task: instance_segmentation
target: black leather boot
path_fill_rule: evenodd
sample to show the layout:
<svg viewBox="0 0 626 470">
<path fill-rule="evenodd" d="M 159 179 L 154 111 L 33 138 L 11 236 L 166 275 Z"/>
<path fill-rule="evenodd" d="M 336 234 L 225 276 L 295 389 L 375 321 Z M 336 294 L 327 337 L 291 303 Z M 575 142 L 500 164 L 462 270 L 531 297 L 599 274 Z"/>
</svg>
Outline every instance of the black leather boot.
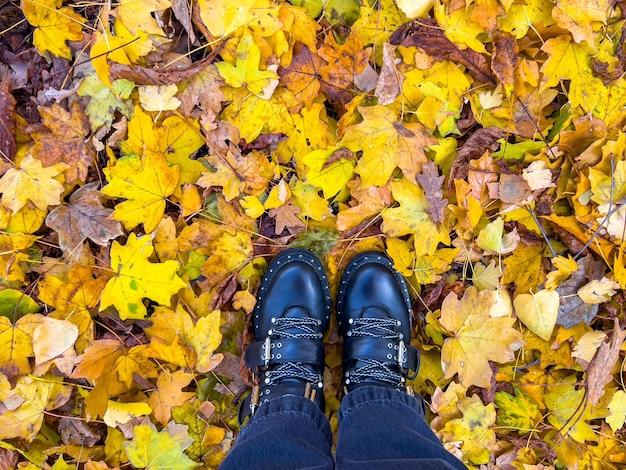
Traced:
<svg viewBox="0 0 626 470">
<path fill-rule="evenodd" d="M 328 281 L 322 264 L 317 257 L 307 250 L 299 249 L 289 249 L 276 256 L 269 266 L 259 288 L 253 320 L 255 342 L 248 346 L 244 354 L 245 363 L 259 377 L 259 383 L 241 404 L 239 411 L 240 424 L 258 408 L 271 399 L 287 395 L 298 395 L 308 397 L 324 410 L 323 378 L 324 362 L 324 347 L 322 339 L 329 322 L 331 303 Z"/>
<path fill-rule="evenodd" d="M 406 381 L 415 377 L 419 368 L 419 351 L 410 345 L 412 321 L 412 309 L 407 286 L 401 274 L 394 269 L 392 261 L 381 253 L 372 251 L 358 254 L 347 266 L 340 283 L 337 302 L 338 327 L 344 341 L 343 367 L 344 371 L 344 385 L 348 392 L 362 386 L 371 385 L 389 387 L 412 394 L 412 390 L 407 387 Z"/>
</svg>

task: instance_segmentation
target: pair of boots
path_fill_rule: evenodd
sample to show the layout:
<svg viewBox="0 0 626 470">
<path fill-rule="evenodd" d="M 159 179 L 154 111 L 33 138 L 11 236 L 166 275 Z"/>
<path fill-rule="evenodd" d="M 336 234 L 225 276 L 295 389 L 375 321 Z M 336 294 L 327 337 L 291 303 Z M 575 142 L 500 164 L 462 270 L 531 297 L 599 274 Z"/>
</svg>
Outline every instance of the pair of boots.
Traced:
<svg viewBox="0 0 626 470">
<path fill-rule="evenodd" d="M 259 384 L 242 403 L 239 412 L 240 424 L 260 406 L 272 399 L 286 395 L 298 395 L 310 398 L 324 411 L 323 377 L 325 348 L 322 339 L 329 323 L 331 308 L 330 290 L 324 269 L 319 259 L 307 250 L 290 249 L 281 253 L 270 263 L 259 289 L 253 320 L 255 342 L 249 345 L 244 354 L 244 361 L 259 378 Z M 338 327 L 344 343 L 343 357 L 344 385 L 348 393 L 361 386 L 382 386 L 410 393 L 405 380 L 414 378 L 419 367 L 419 352 L 410 345 L 412 312 L 408 289 L 402 276 L 394 269 L 392 261 L 380 253 L 371 251 L 357 255 L 347 266 L 340 282 L 336 303 Z"/>
</svg>

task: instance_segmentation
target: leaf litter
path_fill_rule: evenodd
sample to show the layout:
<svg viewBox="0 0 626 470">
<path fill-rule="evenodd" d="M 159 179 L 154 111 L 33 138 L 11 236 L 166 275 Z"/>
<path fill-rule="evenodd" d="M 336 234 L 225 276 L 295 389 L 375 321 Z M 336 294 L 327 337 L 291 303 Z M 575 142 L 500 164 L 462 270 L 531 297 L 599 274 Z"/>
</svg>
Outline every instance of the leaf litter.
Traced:
<svg viewBox="0 0 626 470">
<path fill-rule="evenodd" d="M 395 2 L 391 0 L 310 3 L 252 0 L 140 1 L 104 7 L 61 0 L 38 2 L 25 0 L 0 14 L 0 415 L 0 463 L 8 468 L 147 468 L 161 463 L 173 468 L 217 468 L 237 436 L 237 402 L 253 380 L 241 361 L 242 347 L 252 339 L 246 325 L 268 257 L 289 246 L 312 249 L 325 262 L 333 290 L 349 258 L 364 250 L 386 251 L 411 287 L 415 317 L 414 345 L 422 351 L 422 369 L 411 386 L 430 402 L 429 422 L 446 447 L 473 468 L 619 468 L 626 464 L 624 421 L 626 194 L 626 103 L 623 2 L 571 0 Z M 335 330 L 328 335 L 327 412 L 334 426 L 340 397 L 340 344 Z"/>
</svg>

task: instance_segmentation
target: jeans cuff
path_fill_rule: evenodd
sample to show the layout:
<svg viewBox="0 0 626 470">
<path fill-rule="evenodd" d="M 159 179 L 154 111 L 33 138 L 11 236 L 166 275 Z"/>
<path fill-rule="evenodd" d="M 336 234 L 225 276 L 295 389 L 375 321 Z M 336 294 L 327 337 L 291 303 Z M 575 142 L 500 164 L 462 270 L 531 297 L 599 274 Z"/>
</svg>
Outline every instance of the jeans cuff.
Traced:
<svg viewBox="0 0 626 470">
<path fill-rule="evenodd" d="M 338 417 L 340 421 L 346 413 L 349 413 L 352 408 L 359 407 L 370 402 L 376 402 L 391 403 L 405 405 L 423 418 L 425 416 L 422 398 L 419 396 L 411 396 L 404 392 L 382 386 L 366 386 L 358 388 L 343 397 Z"/>
<path fill-rule="evenodd" d="M 314 423 L 332 447 L 333 440 L 332 433 L 328 419 L 325 415 L 315 403 L 309 399 L 302 396 L 292 395 L 287 395 L 275 398 L 270 400 L 267 403 L 263 403 L 257 410 L 246 426 L 242 430 L 243 433 L 247 427 L 255 423 L 274 416 L 287 414 L 292 415 L 302 414 L 308 418 Z"/>
</svg>

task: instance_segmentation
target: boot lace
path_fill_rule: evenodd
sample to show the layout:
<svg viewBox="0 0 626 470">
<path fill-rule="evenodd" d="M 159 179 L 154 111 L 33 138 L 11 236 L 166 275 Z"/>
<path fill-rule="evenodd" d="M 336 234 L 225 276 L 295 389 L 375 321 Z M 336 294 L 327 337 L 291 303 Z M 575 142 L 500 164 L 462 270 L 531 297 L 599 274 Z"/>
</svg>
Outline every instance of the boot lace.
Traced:
<svg viewBox="0 0 626 470">
<path fill-rule="evenodd" d="M 359 361 L 366 364 L 350 371 L 346 371 L 346 383 L 361 383 L 368 379 L 373 379 L 381 381 L 397 387 L 404 381 L 403 374 L 398 371 L 398 367 L 396 363 L 386 362 L 370 359 L 359 359 Z M 346 334 L 351 337 L 374 337 L 402 341 L 403 337 L 402 333 L 396 332 L 392 328 L 400 325 L 400 321 L 388 318 L 356 318 L 349 320 L 352 327 Z"/>
<path fill-rule="evenodd" d="M 280 317 L 276 318 L 272 318 L 273 327 L 270 334 L 281 338 L 294 338 L 321 339 L 323 334 L 313 329 L 321 324 L 320 320 L 308 317 Z M 274 385 L 287 378 L 298 378 L 311 383 L 318 383 L 322 381 L 322 376 L 312 370 L 311 366 L 301 362 L 286 362 L 278 364 L 274 369 L 265 372 L 265 385 Z M 294 329 L 300 330 L 294 333 Z"/>
</svg>

